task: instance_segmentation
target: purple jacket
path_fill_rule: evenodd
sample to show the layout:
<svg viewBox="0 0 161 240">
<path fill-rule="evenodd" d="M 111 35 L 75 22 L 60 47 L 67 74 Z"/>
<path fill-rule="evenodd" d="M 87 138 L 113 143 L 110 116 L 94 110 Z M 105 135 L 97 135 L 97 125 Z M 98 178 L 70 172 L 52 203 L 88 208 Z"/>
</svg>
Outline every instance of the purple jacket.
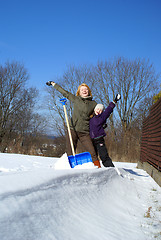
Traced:
<svg viewBox="0 0 161 240">
<path fill-rule="evenodd" d="M 112 102 L 110 102 L 108 107 L 100 114 L 98 115 L 93 115 L 95 116 L 91 118 L 89 123 L 90 127 L 90 136 L 92 139 L 97 138 L 101 136 L 106 136 L 106 134 L 103 128 L 103 124 L 106 123 L 106 120 L 110 115 L 113 111 L 113 109 L 115 106 L 116 105 Z"/>
</svg>

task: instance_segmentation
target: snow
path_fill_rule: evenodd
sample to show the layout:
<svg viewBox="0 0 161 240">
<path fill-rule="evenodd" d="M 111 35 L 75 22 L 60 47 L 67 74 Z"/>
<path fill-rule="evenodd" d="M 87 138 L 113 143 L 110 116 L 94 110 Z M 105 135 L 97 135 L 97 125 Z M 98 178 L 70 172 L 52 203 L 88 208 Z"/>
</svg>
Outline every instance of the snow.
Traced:
<svg viewBox="0 0 161 240">
<path fill-rule="evenodd" d="M 94 240 L 140 240 L 161 239 L 161 189 L 153 179 L 143 170 L 136 168 L 136 163 L 127 163 L 113 162 L 118 169 L 112 168 L 104 168 L 98 169 L 91 163 L 80 165 L 73 169 L 70 168 L 66 154 L 59 158 L 53 158 L 12 154 L 6 154 L 0 153 L 0 239 L 5 240 Z M 117 173 L 117 169 L 121 172 L 121 176 Z"/>
</svg>

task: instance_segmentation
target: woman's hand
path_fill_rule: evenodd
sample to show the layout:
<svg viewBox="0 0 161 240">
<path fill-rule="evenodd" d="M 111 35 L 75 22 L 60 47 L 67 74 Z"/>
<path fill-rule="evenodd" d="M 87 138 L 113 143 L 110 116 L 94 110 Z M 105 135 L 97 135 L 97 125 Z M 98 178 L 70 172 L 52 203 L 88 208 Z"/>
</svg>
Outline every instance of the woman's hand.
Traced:
<svg viewBox="0 0 161 240">
<path fill-rule="evenodd" d="M 56 83 L 52 81 L 51 84 L 53 87 Z"/>
<path fill-rule="evenodd" d="M 56 83 L 52 81 L 48 81 L 47 83 L 46 81 L 46 85 L 51 86 L 52 85 L 53 87 Z"/>
</svg>

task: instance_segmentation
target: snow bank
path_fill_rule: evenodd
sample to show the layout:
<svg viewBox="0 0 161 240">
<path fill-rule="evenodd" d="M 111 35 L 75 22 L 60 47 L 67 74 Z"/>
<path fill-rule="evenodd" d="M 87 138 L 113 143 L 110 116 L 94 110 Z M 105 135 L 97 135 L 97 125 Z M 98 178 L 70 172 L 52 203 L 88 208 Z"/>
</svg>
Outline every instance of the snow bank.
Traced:
<svg viewBox="0 0 161 240">
<path fill-rule="evenodd" d="M 136 168 L 136 164 L 124 163 L 113 163 L 118 167 L 122 177 L 117 174 L 115 168 L 103 168 L 99 169 L 89 165 L 74 169 L 69 168 L 66 153 L 60 158 L 50 158 L 12 154 L 0 154 L 0 240 L 27 240 L 31 239 L 38 240 L 60 240 L 65 239 L 76 240 L 130 240 L 140 240 L 160 239 L 161 220 L 161 208 L 160 204 L 161 200 L 161 189 L 145 171 Z"/>
</svg>

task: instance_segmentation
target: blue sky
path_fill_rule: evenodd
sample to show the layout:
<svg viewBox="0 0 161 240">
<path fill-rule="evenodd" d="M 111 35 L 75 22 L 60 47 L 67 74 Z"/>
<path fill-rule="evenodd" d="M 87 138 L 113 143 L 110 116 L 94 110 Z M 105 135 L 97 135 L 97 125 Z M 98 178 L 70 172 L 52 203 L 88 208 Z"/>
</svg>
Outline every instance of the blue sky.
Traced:
<svg viewBox="0 0 161 240">
<path fill-rule="evenodd" d="M 92 64 L 96 64 L 98 60 L 107 60 L 119 56 L 123 56 L 127 58 L 134 59 L 138 57 L 148 59 L 153 63 L 157 73 L 161 72 L 161 0 L 62 0 L 57 1 L 53 0 L 22 0 L 1 0 L 0 5 L 0 64 L 5 64 L 3 62 L 15 60 L 23 63 L 30 73 L 30 77 L 29 86 L 38 87 L 42 92 L 46 81 L 53 79 L 62 75 L 69 65 Z"/>
</svg>

